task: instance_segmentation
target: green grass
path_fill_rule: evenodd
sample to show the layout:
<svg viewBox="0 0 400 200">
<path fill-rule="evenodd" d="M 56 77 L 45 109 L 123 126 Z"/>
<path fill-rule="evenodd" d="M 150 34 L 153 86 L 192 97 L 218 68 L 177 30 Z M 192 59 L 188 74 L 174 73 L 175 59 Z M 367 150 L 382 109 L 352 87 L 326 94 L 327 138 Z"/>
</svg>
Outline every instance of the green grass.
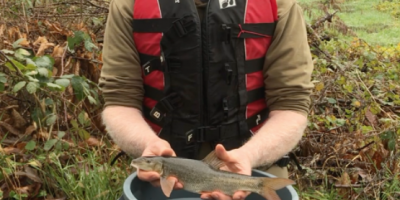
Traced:
<svg viewBox="0 0 400 200">
<path fill-rule="evenodd" d="M 358 37 L 364 40 L 371 45 L 389 46 L 400 44 L 400 19 L 395 18 L 388 12 L 384 12 L 377 10 L 375 6 L 379 4 L 380 0 L 352 0 L 350 1 L 345 1 L 342 3 L 337 3 L 340 9 L 336 15 L 353 31 L 355 32 Z M 312 23 L 314 19 L 325 15 L 320 6 L 320 0 L 298 0 L 304 10 L 306 21 Z M 343 37 L 347 40 L 352 40 L 353 36 L 348 35 Z M 334 9 L 330 8 L 330 13 L 334 12 Z"/>
</svg>

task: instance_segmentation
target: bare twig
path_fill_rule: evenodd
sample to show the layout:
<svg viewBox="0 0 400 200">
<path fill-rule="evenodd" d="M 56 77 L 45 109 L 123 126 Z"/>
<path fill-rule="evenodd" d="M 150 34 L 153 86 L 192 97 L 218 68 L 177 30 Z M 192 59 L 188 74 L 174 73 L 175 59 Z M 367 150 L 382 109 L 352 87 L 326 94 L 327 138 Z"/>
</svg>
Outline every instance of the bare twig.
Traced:
<svg viewBox="0 0 400 200">
<path fill-rule="evenodd" d="M 24 3 L 20 3 L 22 4 L 24 19 L 25 17 L 25 28 L 28 35 L 29 35 L 29 30 L 27 21 L 29 20 L 26 20 L 27 18 L 26 14 L 25 7 Z"/>
<path fill-rule="evenodd" d="M 86 0 L 87 3 L 97 8 L 108 10 L 107 11 L 107 13 L 109 9 L 108 8 L 99 6 L 93 3 L 89 0 Z"/>
<path fill-rule="evenodd" d="M 359 184 L 345 185 L 341 185 L 337 184 L 336 183 L 335 188 L 358 188 L 365 187 L 363 185 Z"/>
<path fill-rule="evenodd" d="M 68 47 L 66 46 L 68 45 L 67 43 L 62 56 L 61 59 L 61 66 L 60 75 L 58 76 L 62 76 L 64 72 L 64 66 L 65 68 L 64 63 L 64 61 Z"/>
<path fill-rule="evenodd" d="M 333 12 L 335 13 L 329 14 L 331 13 L 326 13 L 326 16 L 322 18 L 321 18 L 314 23 L 311 27 L 314 29 L 316 28 L 322 23 L 326 21 L 330 21 L 329 22 L 331 21 L 333 17 L 338 11 Z"/>
</svg>

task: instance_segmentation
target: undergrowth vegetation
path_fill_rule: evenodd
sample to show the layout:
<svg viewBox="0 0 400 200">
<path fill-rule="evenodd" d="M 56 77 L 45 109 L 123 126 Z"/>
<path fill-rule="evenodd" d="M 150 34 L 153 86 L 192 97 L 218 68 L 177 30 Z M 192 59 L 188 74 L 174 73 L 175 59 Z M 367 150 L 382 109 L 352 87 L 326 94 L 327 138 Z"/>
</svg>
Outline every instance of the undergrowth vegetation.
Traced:
<svg viewBox="0 0 400 200">
<path fill-rule="evenodd" d="M 129 158 L 125 156 L 119 158 L 112 166 L 110 161 L 119 153 L 119 149 L 108 138 L 100 119 L 103 102 L 101 92 L 97 85 L 102 63 L 102 40 L 108 3 L 100 0 L 67 1 L 57 0 L 5 0 L 0 3 L 0 116 L 0 199 L 116 199 L 121 195 L 123 182 L 134 169 L 128 166 Z M 296 188 L 302 199 L 400 199 L 400 182 L 399 144 L 400 128 L 400 41 L 391 35 L 379 30 L 372 30 L 386 40 L 374 43 L 363 37 L 365 31 L 348 25 L 343 10 L 349 11 L 350 7 L 342 8 L 358 0 L 345 2 L 301 0 L 307 18 L 308 34 L 315 68 L 312 79 L 315 85 L 308 127 L 302 141 L 293 152 L 300 165 L 290 164 L 290 178 L 297 181 Z M 399 0 L 381 2 L 370 7 L 383 16 L 398 20 Z"/>
</svg>

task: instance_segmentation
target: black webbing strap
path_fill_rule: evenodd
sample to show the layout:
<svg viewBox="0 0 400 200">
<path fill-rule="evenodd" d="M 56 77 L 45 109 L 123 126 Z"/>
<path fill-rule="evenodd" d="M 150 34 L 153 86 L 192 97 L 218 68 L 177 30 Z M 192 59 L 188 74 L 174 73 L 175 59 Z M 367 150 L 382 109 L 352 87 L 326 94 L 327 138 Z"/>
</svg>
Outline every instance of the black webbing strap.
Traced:
<svg viewBox="0 0 400 200">
<path fill-rule="evenodd" d="M 240 135 L 238 132 L 239 128 L 239 124 L 237 123 L 231 123 L 233 124 L 228 124 L 217 126 L 210 126 L 195 128 L 197 129 L 192 129 L 187 132 L 183 135 L 175 135 L 175 137 L 180 138 L 185 138 L 187 144 L 189 144 L 193 142 L 216 142 L 221 140 L 239 136 Z"/>
<path fill-rule="evenodd" d="M 253 128 L 257 126 L 263 122 L 268 118 L 269 112 L 267 108 L 265 109 L 264 109 L 258 113 L 248 118 L 247 119 L 247 124 L 249 129 Z"/>
<path fill-rule="evenodd" d="M 156 70 L 158 70 L 164 72 L 169 72 L 167 71 L 173 72 L 186 73 L 193 72 L 193 69 L 188 69 L 184 68 L 184 72 L 181 67 L 182 65 L 179 60 L 175 58 L 171 58 L 171 57 L 166 59 L 162 56 L 152 56 L 144 54 L 139 54 L 141 60 L 142 66 L 142 70 L 145 76 Z"/>
<path fill-rule="evenodd" d="M 265 94 L 264 87 L 260 87 L 253 90 L 247 91 L 247 98 L 248 104 L 256 101 L 265 98 Z M 223 105 L 224 109 L 228 109 L 228 110 L 239 107 L 239 100 L 238 96 L 232 96 L 228 98 L 225 98 L 223 101 Z"/>
<path fill-rule="evenodd" d="M 176 93 L 171 93 L 163 98 L 159 101 L 157 103 L 152 109 L 150 112 L 150 116 L 156 120 L 157 121 L 161 121 L 165 117 L 167 113 L 169 113 L 175 109 L 180 106 L 181 100 L 180 96 Z"/>
<path fill-rule="evenodd" d="M 261 88 L 258 88 L 251 90 L 247 92 L 248 99 L 248 103 L 252 103 L 253 102 L 261 99 L 265 99 L 265 92 L 264 87 L 259 87 Z"/>
<path fill-rule="evenodd" d="M 183 38 L 190 33 L 196 31 L 196 23 L 193 16 L 189 15 L 182 18 L 173 22 L 172 26 L 169 30 L 164 32 L 162 39 L 160 43 L 166 57 L 168 57 L 170 53 L 174 48 L 174 45 L 178 43 L 178 41 L 184 41 Z"/>
<path fill-rule="evenodd" d="M 149 33 L 154 32 L 152 33 L 164 32 L 168 31 L 171 28 L 172 24 L 179 18 L 162 18 L 158 19 L 135 19 L 132 21 L 133 31 L 136 32 L 145 32 Z"/>
<path fill-rule="evenodd" d="M 150 110 L 150 109 L 144 106 L 146 108 L 143 108 L 145 116 L 154 123 L 155 123 L 161 126 L 161 125 L 166 114 L 172 111 L 181 105 L 181 100 L 180 96 L 176 93 L 172 93 L 168 95 L 159 100 L 155 106 Z"/>
<path fill-rule="evenodd" d="M 145 96 L 150 98 L 156 101 L 160 101 L 164 96 L 164 95 L 163 91 L 157 89 L 148 85 L 144 84 Z"/>
<path fill-rule="evenodd" d="M 144 75 L 146 76 L 155 70 L 164 71 L 164 65 L 163 58 L 161 55 L 160 57 L 156 57 L 148 61 L 142 65 Z"/>
<path fill-rule="evenodd" d="M 263 70 L 264 63 L 265 59 L 265 57 L 262 57 L 257 59 L 247 60 L 245 62 L 245 73 L 248 74 L 259 71 Z"/>
<path fill-rule="evenodd" d="M 141 53 L 139 53 L 139 57 L 141 65 L 142 65 L 151 60 L 157 58 L 159 58 L 159 56 L 155 56 Z"/>
<path fill-rule="evenodd" d="M 223 40 L 229 40 L 229 38 L 253 38 L 270 37 L 274 34 L 276 23 L 247 23 L 245 24 L 223 24 L 222 27 L 222 34 Z"/>
</svg>

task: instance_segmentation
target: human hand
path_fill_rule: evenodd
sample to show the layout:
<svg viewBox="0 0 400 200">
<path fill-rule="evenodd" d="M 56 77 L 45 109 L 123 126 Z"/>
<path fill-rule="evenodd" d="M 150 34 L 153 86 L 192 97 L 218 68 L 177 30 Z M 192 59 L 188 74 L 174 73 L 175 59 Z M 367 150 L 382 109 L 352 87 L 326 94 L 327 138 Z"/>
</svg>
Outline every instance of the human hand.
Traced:
<svg viewBox="0 0 400 200">
<path fill-rule="evenodd" d="M 248 157 L 238 149 L 233 149 L 235 150 L 228 151 L 220 144 L 218 144 L 215 149 L 216 156 L 221 160 L 224 161 L 224 165 L 219 169 L 223 170 L 247 175 L 251 175 L 252 166 L 250 161 Z M 239 191 L 235 192 L 232 197 L 217 191 L 209 193 L 202 193 L 201 198 L 204 199 L 228 200 L 243 200 L 250 194 L 249 192 Z"/>
<path fill-rule="evenodd" d="M 149 143 L 144 150 L 142 154 L 142 156 L 176 156 L 175 152 L 173 150 L 168 142 L 164 140 L 160 139 L 153 142 Z M 160 186 L 160 176 L 157 172 L 140 170 L 138 172 L 138 178 L 144 181 L 150 182 L 153 186 L 158 187 Z M 175 179 L 175 182 L 174 189 L 182 189 L 183 185 L 176 179 L 172 177 L 168 179 Z"/>
</svg>

